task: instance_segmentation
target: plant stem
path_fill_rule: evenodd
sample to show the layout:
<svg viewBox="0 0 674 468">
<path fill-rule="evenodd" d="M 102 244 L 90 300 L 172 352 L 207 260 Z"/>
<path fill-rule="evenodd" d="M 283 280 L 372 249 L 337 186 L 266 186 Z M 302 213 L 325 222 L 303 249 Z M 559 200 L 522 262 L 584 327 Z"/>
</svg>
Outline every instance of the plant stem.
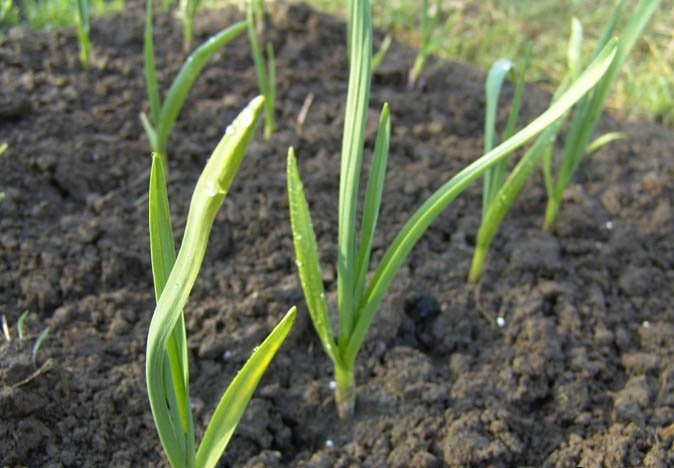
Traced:
<svg viewBox="0 0 674 468">
<path fill-rule="evenodd" d="M 475 248 L 471 268 L 469 273 L 468 280 L 471 283 L 478 283 L 484 269 L 485 264 L 488 251 L 488 246 L 482 245 L 478 243 Z"/>
<path fill-rule="evenodd" d="M 548 199 L 546 207 L 545 215 L 544 219 L 543 230 L 548 231 L 548 232 L 553 230 L 555 226 L 561 202 L 561 197 L 557 198 L 556 194 L 552 194 Z"/>
<path fill-rule="evenodd" d="M 345 368 L 338 365 L 334 365 L 336 385 L 334 392 L 338 415 L 341 420 L 348 420 L 353 416 L 354 412 L 356 396 L 356 388 L 353 367 Z"/>
</svg>

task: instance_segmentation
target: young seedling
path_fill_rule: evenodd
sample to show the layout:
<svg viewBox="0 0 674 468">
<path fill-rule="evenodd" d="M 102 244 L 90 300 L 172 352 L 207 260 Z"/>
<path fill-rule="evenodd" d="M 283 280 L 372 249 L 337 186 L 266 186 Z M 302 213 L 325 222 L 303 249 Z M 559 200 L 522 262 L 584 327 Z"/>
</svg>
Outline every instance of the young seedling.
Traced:
<svg viewBox="0 0 674 468">
<path fill-rule="evenodd" d="M 200 0 L 179 0 L 179 11 L 180 17 L 183 23 L 183 49 L 186 51 L 190 49 L 193 40 L 194 24 L 196 13 Z"/>
<path fill-rule="evenodd" d="M 169 462 L 175 467 L 213 467 L 222 455 L 263 373 L 290 330 L 295 318 L 295 307 L 291 309 L 243 366 L 221 398 L 205 431 L 198 449 L 195 448 L 195 430 L 189 395 L 188 353 L 183 310 L 202 263 L 214 218 L 226 195 L 254 132 L 263 104 L 263 98 L 257 97 L 247 106 L 227 129 L 224 136 L 214 151 L 199 178 L 193 193 L 181 247 L 176 257 L 173 240 L 163 158 L 154 153 L 150 179 L 149 208 L 150 241 L 152 266 L 157 304 L 151 321 L 147 342 L 146 378 L 149 398 L 156 427 Z"/>
<path fill-rule="evenodd" d="M 82 65 L 85 70 L 89 70 L 91 53 L 90 32 L 89 0 L 76 0 L 75 18 L 76 32 L 79 44 L 79 58 Z"/>
<path fill-rule="evenodd" d="M 39 366 L 37 362 L 37 354 L 39 350 L 51 331 L 51 327 L 46 327 L 38 336 L 32 346 L 30 355 L 34 371 L 26 377 L 11 384 L 13 388 L 21 386 L 33 380 L 48 371 L 53 365 L 53 359 L 49 358 Z M 25 331 L 25 321 L 29 313 L 26 309 L 20 316 L 16 324 L 19 346 L 25 346 L 27 337 Z M 5 315 L 3 313 L 2 318 L 2 331 L 7 343 L 11 344 L 13 340 L 9 324 Z"/>
<path fill-rule="evenodd" d="M 264 117 L 264 139 L 269 140 L 276 129 L 275 112 L 276 82 L 275 59 L 272 42 L 267 40 L 265 48 L 267 59 L 266 65 L 260 46 L 258 38 L 258 30 L 264 28 L 264 4 L 263 0 L 248 0 L 246 8 L 246 20 L 250 45 L 260 91 L 265 98 Z"/>
<path fill-rule="evenodd" d="M 357 200 L 364 142 L 364 134 L 370 87 L 372 49 L 370 7 L 369 1 L 354 1 L 349 4 L 349 42 L 350 69 L 340 174 L 338 229 L 337 287 L 339 328 L 336 338 L 331 327 L 321 274 L 316 239 L 293 148 L 289 149 L 287 176 L 290 215 L 299 277 L 311 319 L 325 351 L 333 362 L 336 385 L 335 396 L 339 418 L 346 419 L 353 414 L 356 399 L 355 360 L 369 328 L 388 288 L 408 254 L 431 223 L 467 186 L 494 165 L 556 121 L 596 83 L 607 69 L 615 53 L 614 44 L 609 44 L 566 93 L 544 113 L 520 131 L 465 168 L 442 186 L 411 216 L 383 255 L 368 283 L 368 271 L 372 249 L 372 243 L 381 201 L 388 154 L 390 121 L 388 105 L 384 105 L 381 113 L 365 195 L 359 233 L 356 224 Z"/>
<path fill-rule="evenodd" d="M 428 0 L 422 0 L 420 27 L 420 43 L 418 53 L 412 67 L 409 72 L 408 84 L 411 89 L 416 85 L 424 66 L 426 59 L 437 50 L 442 43 L 443 38 L 447 34 L 450 23 L 448 20 L 439 32 L 437 28 L 440 23 L 442 14 L 442 0 L 437 0 L 435 7 L 435 13 L 431 16 Z"/>
<path fill-rule="evenodd" d="M 565 141 L 559 167 L 553 168 L 552 151 L 548 152 L 543 161 L 543 171 L 548 198 L 543 225 L 544 230 L 554 230 L 564 193 L 589 146 L 591 137 L 601 114 L 610 89 L 627 57 L 658 5 L 660 0 L 640 0 L 631 15 L 619 39 L 615 60 L 601 81 L 591 93 L 578 103 L 575 109 Z M 614 33 L 625 2 L 621 0 L 616 6 L 597 44 L 593 57 L 597 55 Z"/>
<path fill-rule="evenodd" d="M 171 85 L 164 101 L 161 100 L 156 75 L 154 56 L 153 29 L 153 13 L 152 0 L 147 0 L 144 36 L 144 58 L 145 78 L 150 108 L 150 119 L 144 113 L 140 113 L 140 119 L 148 138 L 151 150 L 163 159 L 164 167 L 168 168 L 167 147 L 168 137 L 180 111 L 195 81 L 212 56 L 223 46 L 235 38 L 245 30 L 246 26 L 245 22 L 241 21 L 219 32 L 206 41 L 189 56 Z"/>
<path fill-rule="evenodd" d="M 373 55 L 372 60 L 372 71 L 377 70 L 383 60 L 389 49 L 391 45 L 392 41 L 392 36 L 389 34 L 384 37 L 381 43 L 379 50 Z"/>
</svg>

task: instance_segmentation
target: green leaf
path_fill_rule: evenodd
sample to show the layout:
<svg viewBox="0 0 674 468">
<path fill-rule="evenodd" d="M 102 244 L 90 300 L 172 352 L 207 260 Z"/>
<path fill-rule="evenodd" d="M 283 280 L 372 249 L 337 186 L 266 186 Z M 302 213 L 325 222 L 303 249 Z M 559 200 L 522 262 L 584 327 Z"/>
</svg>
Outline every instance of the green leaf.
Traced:
<svg viewBox="0 0 674 468">
<path fill-rule="evenodd" d="M 583 38 L 583 30 L 582 25 L 576 17 L 572 18 L 571 33 L 567 50 L 567 64 L 570 76 L 574 79 L 578 76 L 582 68 L 581 62 L 582 62 L 581 58 Z"/>
<path fill-rule="evenodd" d="M 498 103 L 501 90 L 504 81 L 508 73 L 510 73 L 514 66 L 512 61 L 505 59 L 500 59 L 493 64 L 488 74 L 485 84 L 486 108 L 485 114 L 484 137 L 484 153 L 490 151 L 496 144 L 496 119 L 498 108 Z M 504 179 L 507 161 L 503 160 L 485 172 L 483 188 L 483 216 L 485 215 L 497 192 L 502 185 Z"/>
<path fill-rule="evenodd" d="M 339 345 L 342 352 L 346 346 L 354 324 L 356 311 L 354 302 L 355 284 L 357 264 L 356 239 L 356 217 L 364 138 L 369 98 L 371 73 L 372 41 L 370 2 L 365 0 L 350 3 L 349 29 L 350 33 L 349 47 L 350 67 L 348 90 L 341 154 L 338 223 L 338 259 L 337 263 L 338 277 L 339 339 Z"/>
<path fill-rule="evenodd" d="M 246 29 L 246 23 L 241 21 L 221 31 L 207 40 L 189 56 L 168 91 L 165 101 L 159 113 L 159 117 L 155 122 L 157 129 L 157 139 L 160 146 L 156 151 L 163 152 L 167 151 L 165 147 L 169 134 L 186 99 L 195 81 L 212 56 L 224 45 L 234 39 Z"/>
<path fill-rule="evenodd" d="M 293 148 L 289 148 L 287 163 L 287 185 L 291 223 L 297 266 L 304 295 L 313 325 L 326 352 L 335 363 L 340 361 L 330 322 L 321 274 L 316 240 L 310 213 L 301 181 Z"/>
<path fill-rule="evenodd" d="M 150 147 L 153 151 L 158 148 L 157 134 L 153 126 L 150 122 L 145 113 L 141 112 L 139 115 L 141 122 L 147 136 Z M 163 156 L 164 162 L 167 163 L 167 160 L 164 154 Z"/>
<path fill-rule="evenodd" d="M 392 37 L 389 33 L 383 39 L 379 49 L 373 56 L 372 61 L 372 70 L 374 71 L 379 67 L 390 47 L 392 42 Z"/>
<path fill-rule="evenodd" d="M 205 254 L 208 239 L 216 213 L 222 203 L 254 132 L 263 104 L 263 98 L 257 97 L 245 108 L 228 128 L 206 165 L 195 187 L 190 205 L 182 244 L 153 314 L 148 334 L 146 354 L 146 379 L 150 403 L 154 419 L 161 441 L 170 463 L 174 466 L 189 466 L 190 452 L 181 448 L 187 445 L 175 434 L 181 434 L 180 424 L 167 406 L 167 392 L 165 388 L 165 354 L 175 326 L 182 315 L 182 311 L 195 281 Z"/>
<path fill-rule="evenodd" d="M 361 224 L 361 233 L 356 285 L 356 292 L 354 296 L 355 304 L 359 303 L 365 288 L 366 277 L 370 260 L 372 244 L 381 203 L 384 181 L 388 159 L 390 134 L 391 129 L 389 108 L 388 104 L 384 104 L 381 112 L 373 156 L 373 160 L 368 178 Z"/>
<path fill-rule="evenodd" d="M 266 70 L 262 53 L 257 34 L 255 22 L 255 5 L 253 0 L 248 0 L 246 10 L 246 21 L 249 40 L 259 88 L 262 95 L 266 97 L 268 96 L 268 82 Z"/>
<path fill-rule="evenodd" d="M 411 217 L 401 230 L 385 253 L 377 268 L 370 284 L 364 295 L 360 305 L 361 310 L 345 355 L 343 357 L 346 363 L 354 358 L 364 339 L 367 331 L 388 287 L 408 254 L 421 236 L 434 220 L 467 186 L 500 160 L 541 132 L 562 116 L 599 81 L 608 68 L 615 54 L 615 42 L 611 41 L 598 57 L 569 89 L 545 112 L 519 132 L 465 168 L 436 191 Z"/>
<path fill-rule="evenodd" d="M 146 86 L 150 105 L 150 115 L 155 125 L 158 125 L 160 117 L 160 108 L 161 104 L 160 97 L 156 75 L 156 68 L 154 58 L 153 29 L 153 7 L 152 0 L 147 0 L 146 5 L 146 11 L 144 35 L 144 66 Z M 155 151 L 162 150 L 153 145 L 152 150 Z M 156 144 L 156 135 L 154 139 Z M 151 144 L 153 139 L 151 138 Z"/>
<path fill-rule="evenodd" d="M 627 138 L 626 134 L 619 132 L 610 132 L 602 135 L 598 137 L 586 146 L 585 154 L 590 154 L 598 150 L 607 144 L 617 140 Z"/>
<path fill-rule="evenodd" d="M 261 377 L 289 332 L 294 322 L 297 308 L 293 307 L 251 356 L 226 390 L 216 408 L 212 418 L 206 429 L 204 436 L 197 452 L 195 466 L 199 468 L 209 468 L 215 466 L 225 449 L 244 411 L 254 392 Z"/>
<path fill-rule="evenodd" d="M 495 234 L 503 219 L 509 210 L 517 196 L 529 178 L 532 171 L 540 159 L 551 146 L 564 118 L 560 118 L 549 127 L 538 137 L 536 141 L 515 166 L 510 174 L 498 191 L 484 216 L 477 235 L 475 251 L 469 275 L 469 281 L 474 283 L 478 281 L 481 275 L 489 248 Z"/>
<path fill-rule="evenodd" d="M 151 259 L 156 299 L 159 300 L 176 258 L 170 214 L 163 158 L 158 153 L 153 153 L 149 192 L 149 226 Z M 194 430 L 192 414 L 189 397 L 189 383 L 187 345 L 184 317 L 181 313 L 167 344 L 164 373 L 163 377 L 173 421 L 181 421 L 174 429 L 181 431 L 175 435 L 181 443 L 181 449 L 188 453 L 193 453 Z"/>
<path fill-rule="evenodd" d="M 659 4 L 659 0 L 641 0 L 633 12 L 620 37 L 614 60 L 605 75 L 590 95 L 579 103 L 572 119 L 562 155 L 561 164 L 554 191 L 550 198 L 554 199 L 554 204 L 559 205 L 564 191 L 570 182 L 581 161 L 602 111 L 612 85 L 629 53 L 652 15 Z M 598 46 L 613 32 L 624 1 L 621 1 L 616 7 Z M 545 225 L 549 228 L 554 225 L 557 213 L 555 209 L 548 208 L 546 216 Z"/>
</svg>

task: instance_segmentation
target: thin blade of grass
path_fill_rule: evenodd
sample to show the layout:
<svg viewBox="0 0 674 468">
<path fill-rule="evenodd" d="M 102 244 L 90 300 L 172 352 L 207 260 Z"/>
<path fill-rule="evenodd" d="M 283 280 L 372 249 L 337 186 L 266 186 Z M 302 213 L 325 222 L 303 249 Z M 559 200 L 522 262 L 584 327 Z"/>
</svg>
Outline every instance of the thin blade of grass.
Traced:
<svg viewBox="0 0 674 468">
<path fill-rule="evenodd" d="M 20 316 L 17 322 L 17 326 L 18 336 L 19 340 L 23 340 L 24 336 L 25 326 L 25 321 L 27 317 L 29 312 L 28 310 L 24 310 Z M 4 314 L 3 317 L 4 319 Z M 8 331 L 7 334 L 9 333 Z"/>
<path fill-rule="evenodd" d="M 254 133 L 256 123 L 262 110 L 263 98 L 257 97 L 245 108 L 228 128 L 209 160 L 197 182 L 190 205 L 182 244 L 153 314 L 147 339 L 146 360 L 146 379 L 151 408 L 160 439 L 169 460 L 175 466 L 186 466 L 189 454 L 184 450 L 180 450 L 180 442 L 176 436 L 177 428 L 169 410 L 166 406 L 166 396 L 163 373 L 166 348 L 196 279 L 205 254 L 207 243 L 215 216 L 224 199 L 243 157 L 245 151 Z"/>
<path fill-rule="evenodd" d="M 621 34 L 615 59 L 604 77 L 589 97 L 580 105 L 571 122 L 571 126 L 567 140 L 571 144 L 565 145 L 560 171 L 557 182 L 557 195 L 561 197 L 561 194 L 568 185 L 580 162 L 602 111 L 612 85 L 626 59 L 645 26 L 659 4 L 659 0 L 641 0 L 632 14 L 628 23 Z"/>
<path fill-rule="evenodd" d="M 33 345 L 31 353 L 31 357 L 34 365 L 37 365 L 37 354 L 40 348 L 44 342 L 47 338 L 51 330 L 51 327 L 47 326 L 39 335 Z"/>
<path fill-rule="evenodd" d="M 80 48 L 79 58 L 81 63 L 85 69 L 89 69 L 91 51 L 90 32 L 89 0 L 77 0 L 76 3 L 77 10 L 76 19 L 76 32 Z"/>
<path fill-rule="evenodd" d="M 243 413 L 255 390 L 260 379 L 289 332 L 294 322 L 297 308 L 293 307 L 251 356 L 226 390 L 216 408 L 212 418 L 206 429 L 197 453 L 195 467 L 200 468 L 210 468 L 216 465 L 227 445 Z"/>
<path fill-rule="evenodd" d="M 141 123 L 147 136 L 150 147 L 153 151 L 158 150 L 158 143 L 156 130 L 150 122 L 145 113 L 141 112 L 139 115 L 140 117 Z"/>
<path fill-rule="evenodd" d="M 514 65 L 510 60 L 504 59 L 500 59 L 493 64 L 488 74 L 485 84 L 485 91 L 486 103 L 484 133 L 484 152 L 486 153 L 492 149 L 496 144 L 496 119 L 498 108 L 498 102 L 503 83 L 508 73 L 513 69 Z M 483 203 L 482 207 L 483 219 L 496 194 L 503 183 L 507 161 L 503 160 L 485 172 L 483 188 Z"/>
<path fill-rule="evenodd" d="M 359 303 L 365 289 L 366 277 L 370 260 L 372 244 L 380 208 L 388 158 L 391 126 L 390 121 L 390 112 L 387 102 L 383 107 L 381 112 L 370 171 L 366 189 L 362 216 L 356 285 L 355 304 Z"/>
<path fill-rule="evenodd" d="M 598 137 L 590 143 L 588 145 L 585 150 L 586 154 L 590 154 L 598 150 L 607 144 L 617 140 L 627 138 L 626 134 L 619 132 L 609 132 Z"/>
<path fill-rule="evenodd" d="M 246 23 L 241 21 L 221 31 L 207 40 L 189 56 L 170 88 L 159 113 L 159 119 L 154 122 L 158 125 L 157 134 L 158 141 L 165 144 L 172 128 L 194 82 L 213 55 L 223 46 L 235 38 L 246 29 Z M 166 148 L 160 148 L 160 151 L 164 152 Z"/>
<path fill-rule="evenodd" d="M 159 121 L 161 103 L 156 74 L 156 69 L 154 57 L 153 26 L 153 5 L 152 0 L 147 0 L 146 5 L 146 11 L 144 35 L 144 65 L 145 79 L 150 107 L 150 115 L 154 124 L 157 125 Z M 158 149 L 152 146 L 152 148 L 155 152 Z M 147 127 L 144 122 L 143 124 L 147 132 Z M 155 137 L 155 145 L 156 143 L 156 135 Z"/>
<path fill-rule="evenodd" d="M 277 126 L 275 116 L 276 88 L 276 66 L 275 55 L 272 43 L 269 40 L 266 44 L 267 62 L 267 94 L 265 102 L 265 139 L 269 139 L 276 130 Z"/>
<path fill-rule="evenodd" d="M 582 67 L 582 54 L 583 32 L 582 25 L 578 19 L 574 17 L 571 24 L 571 32 L 569 42 L 567 49 L 567 65 L 570 76 L 575 79 L 581 71 Z"/>
<path fill-rule="evenodd" d="M 176 258 L 166 183 L 166 178 L 162 155 L 153 153 L 149 192 L 149 225 L 151 260 L 156 300 L 159 300 Z M 176 434 L 177 439 L 182 442 L 181 447 L 188 455 L 193 452 L 194 431 L 193 420 L 189 397 L 189 385 L 187 343 L 184 319 L 184 315 L 181 313 L 168 341 L 165 360 L 164 385 L 168 398 L 173 421 L 180 421 L 180 433 Z"/>
<path fill-rule="evenodd" d="M 267 72 L 262 55 L 261 47 L 260 47 L 255 24 L 254 4 L 254 0 L 248 0 L 246 10 L 246 21 L 249 40 L 251 47 L 253 60 L 259 87 L 261 94 L 268 97 L 268 83 Z"/>
<path fill-rule="evenodd" d="M 519 113 L 521 109 L 522 99 L 525 83 L 526 74 L 531 63 L 532 53 L 532 44 L 530 43 L 526 50 L 524 59 L 519 68 L 515 89 L 508 118 L 502 136 L 502 140 L 505 140 L 511 137 L 514 133 L 517 123 L 519 117 Z"/>
<path fill-rule="evenodd" d="M 287 187 L 294 246 L 297 266 L 304 295 L 313 325 L 326 352 L 335 363 L 340 361 L 338 352 L 329 318 L 320 268 L 317 244 L 309 210 L 299 173 L 293 147 L 288 150 L 287 169 Z"/>
<path fill-rule="evenodd" d="M 372 71 L 376 70 L 380 65 L 389 49 L 391 45 L 392 41 L 392 35 L 386 35 L 381 44 L 379 49 L 374 55 L 372 59 Z"/>
<path fill-rule="evenodd" d="M 437 190 L 411 217 L 403 227 L 383 256 L 364 295 L 360 305 L 361 310 L 344 358 L 348 362 L 355 357 L 365 337 L 367 331 L 388 287 L 408 254 L 431 223 L 469 184 L 479 177 L 490 167 L 545 129 L 562 116 L 598 82 L 607 70 L 615 55 L 615 41 L 611 41 L 597 58 L 569 89 L 547 110 L 531 123 L 507 140 L 465 168 Z"/>
<path fill-rule="evenodd" d="M 486 256 L 492 241 L 501 223 L 524 185 L 529 179 L 531 173 L 541 157 L 552 144 L 563 121 L 563 116 L 540 134 L 536 141 L 515 166 L 510 174 L 498 191 L 484 216 L 478 232 L 473 260 L 468 280 L 475 283 L 479 280 L 486 260 Z"/>
<path fill-rule="evenodd" d="M 338 221 L 338 297 L 339 319 L 339 346 L 342 353 L 346 347 L 355 321 L 356 305 L 353 301 L 355 290 L 355 278 L 357 266 L 356 237 L 356 217 L 358 192 L 363 152 L 365 127 L 368 107 L 371 75 L 372 42 L 370 1 L 366 0 L 349 2 L 349 30 L 351 35 L 349 40 L 350 64 L 348 91 L 341 156 Z"/>
</svg>

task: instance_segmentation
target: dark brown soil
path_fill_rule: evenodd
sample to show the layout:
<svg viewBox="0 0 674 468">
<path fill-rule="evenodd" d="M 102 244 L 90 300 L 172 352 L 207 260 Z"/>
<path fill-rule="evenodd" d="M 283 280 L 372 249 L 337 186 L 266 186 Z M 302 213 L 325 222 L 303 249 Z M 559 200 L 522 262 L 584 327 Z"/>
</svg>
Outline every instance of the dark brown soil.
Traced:
<svg viewBox="0 0 674 468">
<path fill-rule="evenodd" d="M 611 144 L 585 161 L 567 195 L 555 234 L 540 231 L 545 198 L 540 176 L 531 181 L 496 237 L 483 285 L 476 289 L 465 282 L 479 219 L 480 191 L 477 185 L 457 200 L 434 224 L 412 252 L 392 288 L 360 354 L 357 373 L 359 397 L 355 419 L 349 425 L 338 423 L 330 391 L 331 369 L 308 320 L 295 271 L 285 189 L 285 164 L 288 145 L 296 147 L 319 241 L 327 288 L 334 293 L 339 154 L 347 75 L 344 24 L 300 6 L 277 8 L 271 16 L 271 33 L 277 55 L 279 130 L 268 143 L 255 139 L 215 224 L 204 265 L 187 308 L 195 417 L 202 430 L 222 390 L 253 349 L 293 303 L 301 307 L 295 328 L 263 379 L 222 461 L 222 466 L 384 467 L 505 466 L 674 466 L 674 224 L 673 220 L 674 138 L 670 130 L 648 122 L 628 123 L 606 118 L 601 128 L 624 131 L 629 138 Z M 125 14 L 93 23 L 94 67 L 88 74 L 79 69 L 75 33 L 10 30 L 0 35 L 0 141 L 10 144 L 0 163 L 0 300 L 15 340 L 0 345 L 0 466 L 166 466 L 152 420 L 144 384 L 144 345 L 153 305 L 148 245 L 146 195 L 150 157 L 137 114 L 147 108 L 142 69 L 142 11 L 134 5 Z M 482 73 L 455 64 L 430 62 L 419 89 L 408 91 L 405 77 L 415 53 L 396 43 L 373 80 L 369 142 L 383 101 L 391 103 L 393 134 L 375 261 L 412 211 L 443 182 L 480 153 L 483 110 Z M 182 233 L 191 188 L 226 125 L 257 91 L 248 45 L 243 37 L 225 48 L 199 79 L 171 137 L 169 187 L 177 237 Z M 157 57 L 164 90 L 182 63 L 180 25 L 167 15 L 157 18 Z M 196 29 L 200 41 L 239 15 L 229 10 L 202 15 Z M 528 120 L 546 106 L 548 96 L 531 88 L 523 111 Z M 33 340 L 47 324 L 53 329 L 32 363 L 30 356 Z M 30 310 L 25 340 L 18 341 L 14 325 L 23 310 Z M 302 129 L 296 124 L 299 110 L 310 92 L 315 98 Z M 501 329 L 488 319 L 497 316 L 506 319 Z M 50 358 L 52 369 L 34 372 Z"/>
</svg>

